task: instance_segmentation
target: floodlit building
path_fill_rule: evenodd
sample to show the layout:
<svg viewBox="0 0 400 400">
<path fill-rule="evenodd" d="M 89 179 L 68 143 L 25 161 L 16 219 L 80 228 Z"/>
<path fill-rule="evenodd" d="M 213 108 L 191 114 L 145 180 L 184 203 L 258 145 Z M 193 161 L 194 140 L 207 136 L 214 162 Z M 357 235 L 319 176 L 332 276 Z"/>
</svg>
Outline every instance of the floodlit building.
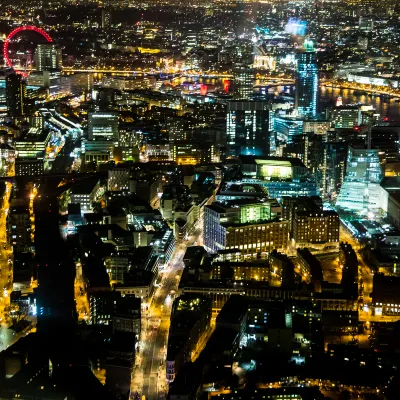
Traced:
<svg viewBox="0 0 400 400">
<path fill-rule="evenodd" d="M 320 198 L 302 197 L 283 197 L 283 217 L 290 222 L 291 232 L 291 236 L 297 246 L 306 246 L 310 244 L 314 246 L 338 246 L 339 242 L 339 229 L 340 223 L 338 214 L 330 210 L 323 210 L 322 206 L 322 202 Z"/>
<path fill-rule="evenodd" d="M 46 151 L 46 148 L 49 143 L 51 136 L 50 131 L 44 131 L 39 128 L 30 128 L 27 134 L 23 136 L 15 142 L 15 147 L 17 154 L 17 158 L 34 158 Z"/>
<path fill-rule="evenodd" d="M 381 187 L 380 183 L 383 177 L 383 173 L 379 157 L 377 150 L 357 149 L 349 146 L 348 153 L 345 177 L 337 199 L 336 206 L 340 208 L 355 211 L 362 211 L 364 212 L 381 210 L 387 211 L 388 203 L 388 193 Z"/>
<path fill-rule="evenodd" d="M 116 167 L 108 170 L 108 176 L 107 187 L 109 191 L 124 191 L 128 190 L 129 186 L 129 182 L 130 172 L 129 168 L 122 168 Z"/>
<path fill-rule="evenodd" d="M 77 182 L 71 189 L 70 194 L 70 203 L 80 204 L 82 212 L 87 212 L 91 210 L 93 203 L 96 199 L 99 193 L 100 187 L 100 182 L 98 178 L 88 178 Z"/>
<path fill-rule="evenodd" d="M 250 178 L 256 178 L 264 180 L 299 180 L 304 179 L 307 173 L 307 169 L 300 159 L 296 158 L 282 157 L 265 157 L 241 156 L 239 159 L 241 170 L 244 176 Z"/>
<path fill-rule="evenodd" d="M 319 194 L 314 180 L 308 177 L 308 173 L 307 169 L 301 160 L 297 158 L 287 157 L 267 157 L 239 156 L 239 163 L 243 177 L 241 181 L 242 184 L 258 184 L 266 188 L 270 198 L 280 199 L 284 196 L 315 196 Z"/>
<path fill-rule="evenodd" d="M 399 290 L 400 278 L 392 276 L 386 276 L 382 274 L 374 274 L 373 281 L 372 303 L 373 311 L 375 315 L 391 315 L 398 316 L 400 313 L 400 294 Z"/>
<path fill-rule="evenodd" d="M 289 228 L 288 221 L 282 220 L 276 217 L 271 211 L 271 206 L 270 202 L 260 203 L 255 203 L 244 200 L 245 201 L 238 201 L 226 202 L 225 204 L 215 203 L 205 206 L 204 215 L 204 245 L 207 250 L 214 252 L 225 249 L 241 249 L 245 254 L 254 255 L 258 253 L 270 252 L 276 249 L 286 250 L 288 243 L 288 238 Z"/>
</svg>

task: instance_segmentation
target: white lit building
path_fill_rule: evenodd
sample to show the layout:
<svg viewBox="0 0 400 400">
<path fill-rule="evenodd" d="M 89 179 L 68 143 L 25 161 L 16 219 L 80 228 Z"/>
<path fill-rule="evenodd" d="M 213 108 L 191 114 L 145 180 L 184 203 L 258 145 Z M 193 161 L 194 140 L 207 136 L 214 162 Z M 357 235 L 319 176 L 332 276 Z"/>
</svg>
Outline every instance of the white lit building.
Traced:
<svg viewBox="0 0 400 400">
<path fill-rule="evenodd" d="M 376 211 L 380 209 L 387 213 L 388 197 L 388 193 L 381 187 L 380 183 L 383 177 L 383 174 L 377 150 L 357 149 L 349 147 L 347 159 L 346 173 L 336 204 L 337 207 L 352 211 L 365 213 Z"/>
</svg>

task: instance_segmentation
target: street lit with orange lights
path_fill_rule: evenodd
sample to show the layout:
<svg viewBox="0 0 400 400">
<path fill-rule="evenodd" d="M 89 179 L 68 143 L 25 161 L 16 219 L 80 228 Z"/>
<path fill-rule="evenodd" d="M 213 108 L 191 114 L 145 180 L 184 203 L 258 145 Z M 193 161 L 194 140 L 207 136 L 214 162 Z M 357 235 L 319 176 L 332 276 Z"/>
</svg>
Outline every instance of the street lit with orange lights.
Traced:
<svg viewBox="0 0 400 400">
<path fill-rule="evenodd" d="M 177 244 L 173 256 L 163 272 L 160 284 L 156 289 L 147 311 L 142 309 L 142 329 L 138 352 L 136 356 L 136 363 L 132 378 L 131 393 L 144 395 L 147 400 L 154 400 L 165 396 L 168 391 L 168 386 L 166 380 L 166 368 L 165 364 L 167 348 L 168 333 L 170 324 L 171 308 L 174 299 L 177 293 L 178 287 L 183 270 L 183 257 L 187 248 L 200 240 L 201 231 L 196 231 L 195 235 L 190 237 L 188 241 L 181 244 Z M 195 359 L 205 343 L 207 338 L 205 337 L 192 356 Z"/>
<path fill-rule="evenodd" d="M 12 252 L 7 242 L 7 227 L 6 222 L 9 209 L 9 201 L 11 193 L 11 184 L 6 182 L 6 189 L 3 198 L 1 199 L 0 220 L 0 289 L 1 293 L 0 300 L 0 350 L 9 346 L 14 341 L 14 335 L 7 328 L 6 317 L 6 310 L 10 303 L 10 296 L 12 281 Z"/>
</svg>

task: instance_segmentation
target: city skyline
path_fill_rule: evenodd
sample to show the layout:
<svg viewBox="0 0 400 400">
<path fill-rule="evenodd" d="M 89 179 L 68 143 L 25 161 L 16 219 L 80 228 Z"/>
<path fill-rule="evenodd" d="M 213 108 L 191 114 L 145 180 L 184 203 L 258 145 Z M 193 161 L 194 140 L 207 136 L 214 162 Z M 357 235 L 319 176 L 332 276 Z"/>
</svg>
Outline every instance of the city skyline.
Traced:
<svg viewBox="0 0 400 400">
<path fill-rule="evenodd" d="M 199 0 L 189 3 L 167 0 L 74 1 L 5 1 L 0 19 L 0 318 L 0 399 L 77 400 L 198 400 L 202 399 L 399 400 L 400 246 L 400 4 L 396 1 L 357 0 L 317 1 Z"/>
</svg>

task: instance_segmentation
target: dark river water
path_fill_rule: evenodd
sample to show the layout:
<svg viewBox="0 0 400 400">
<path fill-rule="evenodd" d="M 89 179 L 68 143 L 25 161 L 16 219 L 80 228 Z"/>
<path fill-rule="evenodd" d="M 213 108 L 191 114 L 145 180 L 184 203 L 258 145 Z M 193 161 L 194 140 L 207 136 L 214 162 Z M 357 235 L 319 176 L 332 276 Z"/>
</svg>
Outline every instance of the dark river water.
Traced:
<svg viewBox="0 0 400 400">
<path fill-rule="evenodd" d="M 320 94 L 319 111 L 322 112 L 328 107 L 335 105 L 338 97 L 341 96 L 343 104 L 357 104 L 372 105 L 377 112 L 381 115 L 382 119 L 386 118 L 390 121 L 400 121 L 400 103 L 393 99 L 383 99 L 379 97 L 373 97 L 366 95 L 359 95 L 353 90 L 348 89 L 330 88 L 323 86 L 320 89 Z M 258 87 L 255 93 L 262 94 L 265 99 L 273 97 L 274 95 L 285 94 L 288 96 L 294 96 L 294 85 L 270 87 L 261 87 L 262 82 L 257 80 L 255 83 Z M 222 88 L 224 79 L 218 78 L 190 78 L 186 77 L 174 81 L 175 84 L 197 81 L 197 82 L 211 84 L 216 86 Z M 94 74 L 95 81 L 101 81 L 103 74 Z"/>
<path fill-rule="evenodd" d="M 400 121 L 400 103 L 393 99 L 385 99 L 378 97 L 372 97 L 365 94 L 360 95 L 353 90 L 334 88 L 329 88 L 324 86 L 320 88 L 319 107 L 319 111 L 322 112 L 327 108 L 335 105 L 338 97 L 342 97 L 342 101 L 343 105 L 350 104 L 355 104 L 372 105 L 377 112 L 381 115 L 382 119 L 386 118 L 390 121 Z M 277 95 L 280 94 L 286 94 L 294 97 L 294 86 L 279 86 L 268 89 L 268 93 Z"/>
<path fill-rule="evenodd" d="M 400 121 L 400 103 L 395 101 L 395 99 L 383 99 L 379 97 L 371 97 L 367 95 L 355 95 L 354 90 L 344 89 L 336 89 L 324 87 L 320 87 L 320 93 L 321 105 L 323 106 L 326 104 L 331 103 L 335 104 L 337 98 L 341 95 L 343 104 L 352 104 L 359 103 L 367 105 L 372 105 L 381 116 L 383 118 L 387 118 L 392 121 Z"/>
</svg>

